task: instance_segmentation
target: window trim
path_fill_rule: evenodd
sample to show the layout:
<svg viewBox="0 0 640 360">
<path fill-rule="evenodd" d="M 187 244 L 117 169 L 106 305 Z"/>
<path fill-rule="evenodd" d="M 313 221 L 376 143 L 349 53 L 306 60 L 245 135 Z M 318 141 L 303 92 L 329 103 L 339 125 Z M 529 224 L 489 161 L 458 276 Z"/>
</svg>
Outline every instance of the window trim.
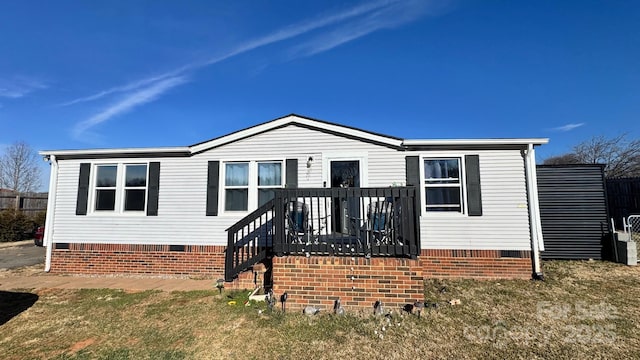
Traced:
<svg viewBox="0 0 640 360">
<path fill-rule="evenodd" d="M 149 180 L 149 173 L 150 169 L 149 163 L 144 164 L 140 163 L 123 163 L 121 167 L 125 170 L 123 172 L 122 186 L 122 190 L 121 213 L 131 213 L 144 212 L 146 215 L 148 204 Z M 143 165 L 146 167 L 145 180 L 145 186 L 126 186 L 126 174 L 128 166 L 139 166 Z M 140 190 L 144 188 L 144 208 L 140 210 L 125 210 L 126 200 L 126 194 L 127 190 Z"/>
<path fill-rule="evenodd" d="M 286 161 L 256 161 L 256 204 L 257 208 L 260 204 L 259 203 L 260 190 L 267 189 L 273 189 L 284 188 L 285 184 L 285 179 L 286 173 L 284 169 Z M 280 185 L 260 185 L 259 182 L 260 168 L 260 164 L 276 164 L 280 164 Z"/>
<path fill-rule="evenodd" d="M 330 167 L 332 161 L 359 161 L 360 169 L 359 168 L 360 176 L 360 188 L 369 187 L 368 162 L 369 157 L 367 152 L 359 152 L 355 151 L 353 152 L 349 152 L 347 156 L 343 151 L 342 153 L 336 152 L 324 152 L 322 155 L 322 176 L 323 186 L 329 188 L 331 187 Z"/>
<path fill-rule="evenodd" d="M 149 179 L 150 163 L 148 162 L 114 162 L 92 163 L 89 182 L 89 194 L 87 215 L 100 216 L 110 216 L 114 215 L 121 216 L 147 216 L 147 212 L 149 191 Z M 142 165 L 146 166 L 146 181 L 144 189 L 145 193 L 144 199 L 145 205 L 143 210 L 124 210 L 125 202 L 125 189 L 142 189 L 142 187 L 126 187 L 126 167 L 130 165 Z M 96 210 L 96 193 L 98 189 L 97 184 L 97 172 L 99 166 L 116 166 L 116 188 L 110 187 L 106 189 L 115 189 L 115 199 L 114 210 Z"/>
<path fill-rule="evenodd" d="M 254 159 L 250 160 L 242 159 L 220 159 L 219 184 L 219 190 L 218 215 L 225 215 L 230 216 L 245 215 L 250 213 L 258 208 L 258 189 L 273 188 L 285 188 L 286 166 L 286 159 L 282 158 L 266 158 L 264 159 Z M 281 163 L 281 186 L 258 186 L 258 163 Z M 249 163 L 248 175 L 249 177 L 248 186 L 235 186 L 227 187 L 225 182 L 226 174 L 226 165 L 232 163 Z M 238 211 L 230 210 L 226 210 L 226 190 L 234 188 L 248 188 L 248 202 L 246 211 L 242 210 Z"/>
<path fill-rule="evenodd" d="M 117 211 L 118 197 L 118 164 L 109 163 L 107 164 L 96 164 L 94 167 L 95 171 L 93 172 L 95 175 L 93 179 L 90 183 L 90 185 L 92 188 L 91 192 L 93 196 L 93 200 L 91 207 L 92 212 L 103 213 L 108 213 Z M 114 165 L 116 168 L 116 177 L 114 186 L 98 186 L 97 182 L 98 172 L 99 167 L 113 167 Z M 114 190 L 114 199 L 113 210 L 97 210 L 97 190 Z"/>
<path fill-rule="evenodd" d="M 251 198 L 250 200 L 251 194 L 250 188 L 251 186 L 251 163 L 248 161 L 228 161 L 222 163 L 223 172 L 221 171 L 222 175 L 221 179 L 222 197 L 221 195 L 222 203 L 222 211 L 232 213 L 243 213 L 247 212 L 250 208 Z M 236 185 L 226 186 L 226 172 L 228 164 L 247 164 L 247 185 Z M 226 210 L 226 196 L 227 190 L 232 190 L 234 189 L 247 190 L 247 210 Z"/>
<path fill-rule="evenodd" d="M 420 204 L 421 213 L 423 216 L 436 217 L 468 217 L 468 213 L 467 204 L 468 204 L 466 183 L 466 168 L 465 157 L 466 153 L 461 153 L 433 152 L 435 153 L 421 154 L 419 157 L 421 195 Z M 445 160 L 448 159 L 455 159 L 459 160 L 459 185 L 461 193 L 460 200 L 461 200 L 460 211 L 427 211 L 426 200 L 426 189 L 427 187 L 425 175 L 425 160 Z M 433 187 L 458 187 L 458 184 L 436 184 L 438 185 Z"/>
</svg>

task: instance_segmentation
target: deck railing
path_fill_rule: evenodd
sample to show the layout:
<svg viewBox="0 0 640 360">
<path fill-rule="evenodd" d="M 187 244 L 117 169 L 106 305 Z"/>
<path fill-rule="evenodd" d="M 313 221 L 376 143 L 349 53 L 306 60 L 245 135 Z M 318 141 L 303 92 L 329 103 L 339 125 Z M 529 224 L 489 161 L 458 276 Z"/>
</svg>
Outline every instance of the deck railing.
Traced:
<svg viewBox="0 0 640 360">
<path fill-rule="evenodd" d="M 274 200 L 271 200 L 229 228 L 227 229 L 228 239 L 228 243 L 226 251 L 225 268 L 225 281 L 231 281 L 241 272 L 270 256 L 273 248 L 274 220 Z"/>
<path fill-rule="evenodd" d="M 274 198 L 229 228 L 225 268 L 225 279 L 230 281 L 244 270 L 270 256 L 348 256 L 371 257 L 417 257 L 420 251 L 419 220 L 420 203 L 415 187 L 390 187 L 386 188 L 308 188 L 275 190 Z"/>
<path fill-rule="evenodd" d="M 275 191 L 275 236 L 273 241 L 275 254 L 309 256 L 314 255 L 415 257 L 419 255 L 419 201 L 414 187 L 392 187 L 388 188 L 316 188 L 286 189 Z"/>
</svg>

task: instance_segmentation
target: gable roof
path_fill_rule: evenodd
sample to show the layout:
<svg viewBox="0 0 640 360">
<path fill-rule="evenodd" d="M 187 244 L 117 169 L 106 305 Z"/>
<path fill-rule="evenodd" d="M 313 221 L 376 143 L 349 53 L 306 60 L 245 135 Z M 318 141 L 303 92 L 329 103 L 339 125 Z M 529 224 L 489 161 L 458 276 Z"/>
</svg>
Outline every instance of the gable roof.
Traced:
<svg viewBox="0 0 640 360">
<path fill-rule="evenodd" d="M 62 150 L 46 150 L 38 152 L 44 157 L 53 155 L 57 157 L 70 159 L 77 158 L 144 157 L 186 157 L 237 141 L 270 131 L 288 126 L 298 126 L 335 135 L 389 147 L 399 150 L 411 150 L 475 147 L 520 147 L 524 146 L 546 144 L 548 139 L 535 138 L 525 139 L 479 139 L 407 140 L 400 138 L 364 130 L 357 128 L 294 114 L 290 114 L 285 116 L 240 130 L 215 138 L 189 146 L 183 147 L 130 148 L 110 149 Z"/>
<path fill-rule="evenodd" d="M 402 145 L 403 139 L 356 128 L 303 116 L 292 113 L 286 116 L 282 117 L 240 130 L 223 136 L 209 140 L 190 146 L 192 152 L 197 153 L 226 144 L 279 128 L 291 125 L 294 125 L 330 133 L 337 135 L 380 144 L 388 146 L 400 148 Z"/>
</svg>

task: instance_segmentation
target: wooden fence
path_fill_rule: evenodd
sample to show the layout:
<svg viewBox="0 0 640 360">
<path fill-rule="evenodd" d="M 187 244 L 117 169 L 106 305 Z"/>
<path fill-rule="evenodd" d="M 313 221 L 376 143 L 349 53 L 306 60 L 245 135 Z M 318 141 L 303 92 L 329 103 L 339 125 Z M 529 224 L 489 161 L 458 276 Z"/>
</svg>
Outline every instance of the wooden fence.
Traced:
<svg viewBox="0 0 640 360">
<path fill-rule="evenodd" d="M 606 184 L 609 212 L 609 216 L 613 218 L 616 223 L 616 229 L 622 229 L 622 219 L 634 214 L 640 214 L 640 177 L 635 177 L 633 178 L 611 178 L 606 180 Z"/>
<path fill-rule="evenodd" d="M 29 216 L 33 216 L 40 212 L 46 211 L 47 207 L 48 193 L 31 193 L 29 194 L 0 194 L 0 211 L 10 209 L 18 210 Z"/>
</svg>

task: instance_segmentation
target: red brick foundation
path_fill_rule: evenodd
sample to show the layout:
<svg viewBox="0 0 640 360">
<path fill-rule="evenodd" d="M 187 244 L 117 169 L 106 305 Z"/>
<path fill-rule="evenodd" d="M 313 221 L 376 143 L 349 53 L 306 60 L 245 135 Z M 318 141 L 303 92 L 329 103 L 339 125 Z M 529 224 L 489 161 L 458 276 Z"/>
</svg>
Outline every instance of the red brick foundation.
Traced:
<svg viewBox="0 0 640 360">
<path fill-rule="evenodd" d="M 273 259 L 273 281 L 274 293 L 281 294 L 285 292 L 289 293 L 288 303 L 294 308 L 300 308 L 309 304 L 313 304 L 325 309 L 331 309 L 336 298 L 340 297 L 343 307 L 371 307 L 376 300 L 381 300 L 385 304 L 397 307 L 407 303 L 422 299 L 424 290 L 422 271 L 419 261 L 415 260 L 390 258 L 375 258 L 367 259 L 359 257 L 354 258 L 346 257 L 291 257 L 277 257 Z"/>
<path fill-rule="evenodd" d="M 225 246 L 217 246 L 187 245 L 181 246 L 159 245 L 107 244 L 56 244 L 52 252 L 51 273 L 94 274 L 118 274 L 155 275 L 195 276 L 215 279 L 224 278 Z M 255 288 L 253 271 L 248 271 L 243 273 L 232 283 L 225 283 L 226 288 L 244 288 L 251 289 Z"/>
<path fill-rule="evenodd" d="M 273 288 L 276 295 L 288 292 L 290 305 L 295 308 L 313 304 L 329 310 L 339 296 L 344 307 L 370 307 L 377 299 L 394 308 L 423 298 L 423 279 L 431 278 L 530 279 L 532 272 L 531 251 L 471 250 L 423 250 L 417 260 L 396 258 L 328 257 L 318 256 L 308 257 L 274 257 L 272 261 Z M 51 272 L 56 273 L 93 274 L 119 274 L 197 276 L 215 279 L 224 278 L 225 246 L 197 245 L 174 246 L 166 245 L 88 244 L 71 244 L 56 244 L 52 254 Z M 262 281 L 263 269 L 244 271 L 233 283 L 225 283 L 226 288 L 253 288 Z"/>
<path fill-rule="evenodd" d="M 426 250 L 421 251 L 420 261 L 423 272 L 424 278 L 465 278 L 488 279 L 531 279 L 532 273 L 532 260 L 530 251 L 472 250 Z"/>
<path fill-rule="evenodd" d="M 292 308 L 298 309 L 309 304 L 329 310 L 339 296 L 344 307 L 370 308 L 376 300 L 380 300 L 392 308 L 398 308 L 405 304 L 423 299 L 424 279 L 431 278 L 517 279 L 531 279 L 532 272 L 530 251 L 468 250 L 422 250 L 418 260 L 390 258 L 308 257 L 277 257 L 273 259 L 273 287 L 276 294 L 289 293 L 288 302 Z"/>
</svg>

